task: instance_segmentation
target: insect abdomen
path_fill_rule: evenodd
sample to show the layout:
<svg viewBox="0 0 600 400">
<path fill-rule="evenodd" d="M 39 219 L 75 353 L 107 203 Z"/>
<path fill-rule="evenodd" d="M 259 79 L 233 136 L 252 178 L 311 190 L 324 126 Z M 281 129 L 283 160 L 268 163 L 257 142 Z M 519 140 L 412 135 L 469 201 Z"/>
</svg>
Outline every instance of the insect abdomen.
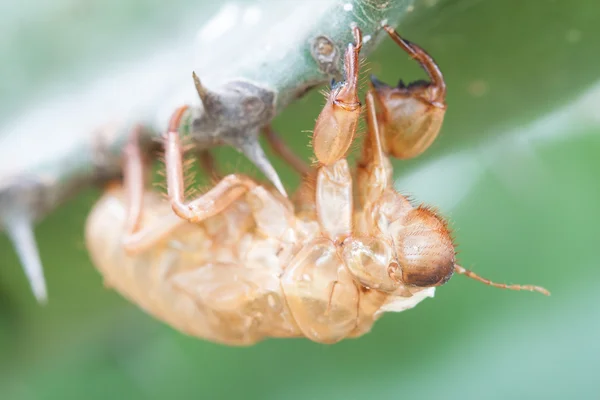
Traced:
<svg viewBox="0 0 600 400">
<path fill-rule="evenodd" d="M 281 289 L 278 273 L 268 268 L 255 268 L 240 264 L 237 253 L 243 245 L 244 239 L 237 240 L 237 248 L 232 248 L 230 243 L 220 243 L 224 232 L 220 230 L 218 239 L 208 233 L 211 223 L 222 228 L 228 225 L 225 221 L 208 221 L 210 226 L 185 223 L 164 242 L 142 253 L 130 256 L 125 253 L 121 239 L 126 213 L 124 195 L 120 189 L 113 189 L 106 192 L 94 207 L 88 218 L 86 228 L 86 242 L 92 261 L 104 278 L 107 285 L 152 315 L 184 333 L 204 339 L 231 345 L 251 345 L 267 337 L 291 337 L 302 336 L 290 314 Z M 171 211 L 167 203 L 156 193 L 146 192 L 142 227 Z M 252 240 L 252 234 L 245 234 L 246 239 Z"/>
</svg>

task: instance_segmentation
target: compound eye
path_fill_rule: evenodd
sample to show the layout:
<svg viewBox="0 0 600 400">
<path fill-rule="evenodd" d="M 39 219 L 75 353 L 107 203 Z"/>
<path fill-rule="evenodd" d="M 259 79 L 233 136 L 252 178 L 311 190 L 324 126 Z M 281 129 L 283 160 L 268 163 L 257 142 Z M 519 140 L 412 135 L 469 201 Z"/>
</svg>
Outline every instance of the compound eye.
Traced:
<svg viewBox="0 0 600 400">
<path fill-rule="evenodd" d="M 449 280 L 453 273 L 454 267 L 454 263 L 449 260 L 437 260 L 430 262 L 425 260 L 421 263 L 417 264 L 410 264 L 404 267 L 402 271 L 402 281 L 408 285 L 420 287 L 429 287 L 440 286 L 444 284 Z"/>
</svg>

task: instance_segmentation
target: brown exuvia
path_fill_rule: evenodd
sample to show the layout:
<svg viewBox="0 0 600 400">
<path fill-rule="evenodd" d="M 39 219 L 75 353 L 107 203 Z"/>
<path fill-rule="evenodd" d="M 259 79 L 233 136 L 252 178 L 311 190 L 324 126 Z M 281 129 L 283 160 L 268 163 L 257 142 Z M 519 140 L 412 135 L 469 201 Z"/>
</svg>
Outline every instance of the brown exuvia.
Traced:
<svg viewBox="0 0 600 400">
<path fill-rule="evenodd" d="M 86 238 L 91 257 L 107 284 L 152 315 L 184 333 L 215 342 L 233 345 L 251 345 L 266 338 L 305 337 L 319 343 L 331 343 L 365 334 L 383 313 L 411 308 L 434 293 L 435 288 L 446 283 L 456 271 L 492 285 L 548 293 L 540 287 L 494 284 L 457 265 L 454 245 L 445 221 L 428 206 L 415 206 L 393 188 L 390 155 L 399 158 L 414 157 L 426 149 L 438 133 L 445 109 L 445 86 L 439 69 L 422 49 L 400 38 L 390 27 L 384 29 L 429 71 L 433 82 L 392 89 L 378 82 L 366 94 L 364 109 L 368 132 L 353 176 L 345 155 L 353 139 L 363 106 L 358 99 L 358 57 L 362 41 L 359 30 L 353 29 L 356 42 L 348 46 L 345 61 L 347 80 L 332 90 L 314 130 L 313 148 L 319 163 L 318 167 L 298 166 L 306 179 L 291 200 L 272 187 L 241 174 L 227 175 L 203 195 L 191 201 L 185 199 L 180 122 L 187 108 L 177 109 L 164 139 L 168 202 L 159 193 L 145 189 L 142 158 L 134 134 L 125 154 L 125 184 L 110 187 L 92 211 L 87 222 Z M 269 139 L 285 158 L 294 157 L 268 129 Z"/>
</svg>

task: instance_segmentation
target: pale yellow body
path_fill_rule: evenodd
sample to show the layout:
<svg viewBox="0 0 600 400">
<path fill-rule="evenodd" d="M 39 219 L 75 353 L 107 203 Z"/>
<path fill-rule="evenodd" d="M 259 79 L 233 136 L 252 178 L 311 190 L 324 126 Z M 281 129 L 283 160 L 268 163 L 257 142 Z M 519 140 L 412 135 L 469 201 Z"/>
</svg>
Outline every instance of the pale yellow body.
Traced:
<svg viewBox="0 0 600 400">
<path fill-rule="evenodd" d="M 130 256 L 125 253 L 122 243 L 123 227 L 126 218 L 125 195 L 119 187 L 107 191 L 94 208 L 87 221 L 86 234 L 87 245 L 94 264 L 105 278 L 106 284 L 152 315 L 184 333 L 208 340 L 231 345 L 250 345 L 269 337 L 306 337 L 317 342 L 330 343 L 367 333 L 382 311 L 399 311 L 412 307 L 426 297 L 433 295 L 433 287 L 410 297 L 396 296 L 366 288 L 354 281 L 346 269 L 334 243 L 322 235 L 318 221 L 293 218 L 294 232 L 287 232 L 287 240 L 276 239 L 259 232 L 250 206 L 244 197 L 223 213 L 198 224 L 184 222 L 165 240 L 142 253 Z M 169 203 L 159 193 L 145 192 L 142 227 L 172 213 Z M 404 290 L 403 296 L 411 296 Z"/>
</svg>

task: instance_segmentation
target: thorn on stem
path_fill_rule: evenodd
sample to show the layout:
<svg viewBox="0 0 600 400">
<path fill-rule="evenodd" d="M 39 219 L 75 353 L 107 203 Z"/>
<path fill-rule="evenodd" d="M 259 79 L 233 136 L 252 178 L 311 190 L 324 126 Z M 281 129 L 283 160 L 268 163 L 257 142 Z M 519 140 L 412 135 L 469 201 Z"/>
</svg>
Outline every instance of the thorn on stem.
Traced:
<svg viewBox="0 0 600 400">
<path fill-rule="evenodd" d="M 288 197 L 283 185 L 276 171 L 270 162 L 267 157 L 255 136 L 252 136 L 237 146 L 239 151 L 240 151 L 265 175 L 267 179 L 273 183 L 276 188 L 283 196 Z"/>
<path fill-rule="evenodd" d="M 209 96 L 210 98 L 210 94 L 208 91 L 202 84 L 199 78 L 195 72 L 192 72 L 192 76 L 194 81 L 195 87 L 200 98 L 203 104 L 205 109 L 209 108 L 210 101 Z"/>
<path fill-rule="evenodd" d="M 30 284 L 33 293 L 39 303 L 43 305 L 47 304 L 47 291 L 43 269 L 39 255 L 31 221 L 26 216 L 19 216 L 11 220 L 6 228 L 8 235 L 12 242 Z"/>
</svg>

